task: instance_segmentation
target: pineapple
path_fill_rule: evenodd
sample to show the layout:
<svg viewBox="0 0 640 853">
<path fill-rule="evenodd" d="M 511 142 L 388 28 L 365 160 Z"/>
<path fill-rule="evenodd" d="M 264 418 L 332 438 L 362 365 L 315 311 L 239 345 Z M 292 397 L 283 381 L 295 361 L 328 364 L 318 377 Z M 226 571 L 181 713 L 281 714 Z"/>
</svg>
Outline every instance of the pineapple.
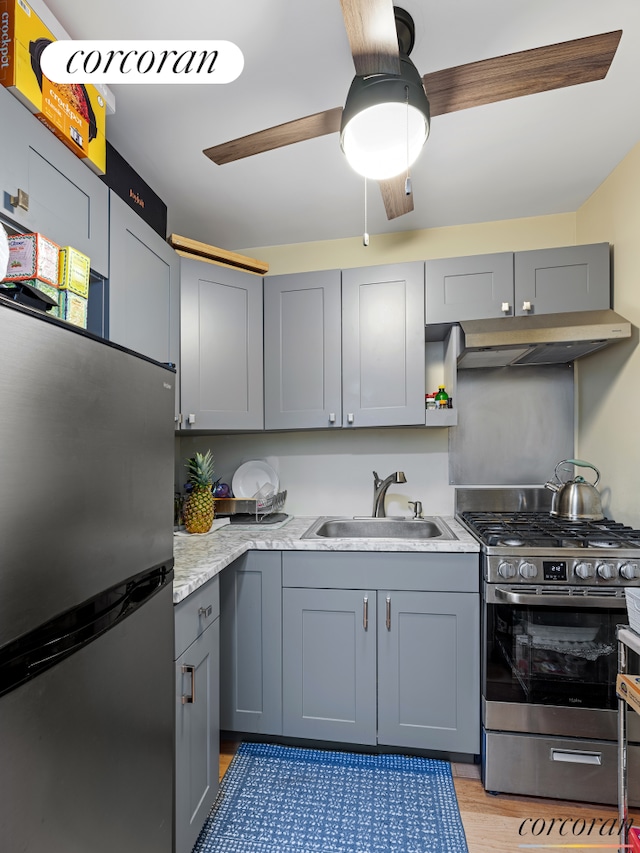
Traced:
<svg viewBox="0 0 640 853">
<path fill-rule="evenodd" d="M 210 530 L 214 516 L 214 501 L 212 490 L 214 463 L 210 449 L 205 454 L 197 453 L 186 464 L 189 474 L 189 482 L 193 487 L 185 502 L 183 512 L 185 527 L 188 533 L 205 533 Z"/>
</svg>

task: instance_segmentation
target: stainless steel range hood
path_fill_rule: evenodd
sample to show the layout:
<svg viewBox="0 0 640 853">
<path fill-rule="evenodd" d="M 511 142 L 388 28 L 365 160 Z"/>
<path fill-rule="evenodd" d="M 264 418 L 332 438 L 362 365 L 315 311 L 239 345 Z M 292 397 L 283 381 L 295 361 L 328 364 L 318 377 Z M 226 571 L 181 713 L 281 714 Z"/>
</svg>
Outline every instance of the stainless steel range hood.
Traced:
<svg viewBox="0 0 640 853">
<path fill-rule="evenodd" d="M 631 323 L 612 310 L 605 310 L 466 321 L 460 323 L 463 333 L 461 351 L 458 361 L 458 368 L 491 367 L 534 364 L 538 365 L 567 363 L 596 351 L 617 341 L 631 337 Z"/>
</svg>

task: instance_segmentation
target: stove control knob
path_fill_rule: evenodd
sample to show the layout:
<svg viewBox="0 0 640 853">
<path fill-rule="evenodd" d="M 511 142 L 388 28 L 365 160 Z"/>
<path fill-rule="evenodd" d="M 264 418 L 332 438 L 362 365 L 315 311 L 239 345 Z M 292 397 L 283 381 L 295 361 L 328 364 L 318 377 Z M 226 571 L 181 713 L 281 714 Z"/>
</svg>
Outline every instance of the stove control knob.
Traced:
<svg viewBox="0 0 640 853">
<path fill-rule="evenodd" d="M 610 580 L 616 575 L 615 568 L 612 564 L 608 563 L 600 563 L 597 568 L 597 572 L 600 577 L 606 580 Z"/>
<path fill-rule="evenodd" d="M 532 579 L 536 577 L 537 573 L 537 569 L 535 565 L 529 562 L 522 562 L 519 568 L 519 572 L 522 578 L 527 579 Z"/>
<path fill-rule="evenodd" d="M 514 577 L 516 573 L 516 570 L 513 564 L 509 562 L 504 561 L 499 564 L 497 571 L 500 577 L 504 579 L 510 579 Z"/>
<path fill-rule="evenodd" d="M 628 580 L 632 580 L 640 577 L 640 568 L 637 563 L 628 562 L 622 565 L 620 569 L 620 574 L 624 579 Z"/>
<path fill-rule="evenodd" d="M 591 563 L 581 562 L 576 565 L 575 570 L 576 576 L 582 579 L 587 579 L 593 577 L 595 573 L 593 565 Z"/>
</svg>

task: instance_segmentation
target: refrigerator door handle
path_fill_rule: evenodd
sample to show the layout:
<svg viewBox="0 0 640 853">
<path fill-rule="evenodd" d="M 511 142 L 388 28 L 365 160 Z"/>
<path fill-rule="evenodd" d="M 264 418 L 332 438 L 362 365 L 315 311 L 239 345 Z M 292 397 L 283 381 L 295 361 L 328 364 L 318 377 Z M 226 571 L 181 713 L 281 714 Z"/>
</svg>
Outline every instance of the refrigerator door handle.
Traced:
<svg viewBox="0 0 640 853">
<path fill-rule="evenodd" d="M 191 675 L 191 691 L 190 695 L 183 694 L 181 698 L 182 704 L 191 704 L 195 702 L 195 665 L 188 665 L 184 664 L 181 669 L 183 674 L 190 673 Z"/>
</svg>

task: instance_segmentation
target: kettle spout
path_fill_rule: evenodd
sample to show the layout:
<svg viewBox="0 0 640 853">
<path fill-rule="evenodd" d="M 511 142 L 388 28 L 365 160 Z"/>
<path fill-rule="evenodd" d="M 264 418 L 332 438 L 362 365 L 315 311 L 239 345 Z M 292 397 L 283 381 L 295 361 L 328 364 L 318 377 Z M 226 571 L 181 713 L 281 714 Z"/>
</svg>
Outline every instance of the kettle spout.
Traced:
<svg viewBox="0 0 640 853">
<path fill-rule="evenodd" d="M 544 485 L 544 487 L 556 493 L 559 492 L 562 487 L 561 484 L 556 483 L 552 481 L 547 481 Z"/>
</svg>

